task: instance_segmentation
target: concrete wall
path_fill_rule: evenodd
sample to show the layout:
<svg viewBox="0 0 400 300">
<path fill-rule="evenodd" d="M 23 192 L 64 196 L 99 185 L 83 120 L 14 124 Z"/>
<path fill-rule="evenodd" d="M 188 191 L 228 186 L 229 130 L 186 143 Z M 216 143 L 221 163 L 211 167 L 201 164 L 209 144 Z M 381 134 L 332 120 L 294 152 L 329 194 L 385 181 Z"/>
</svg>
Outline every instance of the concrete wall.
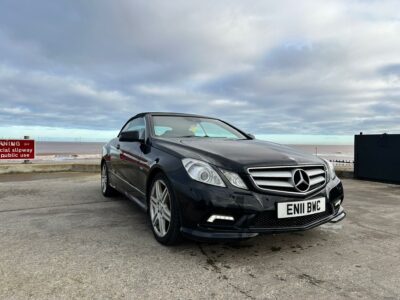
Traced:
<svg viewBox="0 0 400 300">
<path fill-rule="evenodd" d="M 6 164 L 0 165 L 0 174 L 17 173 L 31 173 L 35 172 L 39 173 L 48 172 L 100 172 L 100 163 L 70 163 L 38 164 Z"/>
</svg>

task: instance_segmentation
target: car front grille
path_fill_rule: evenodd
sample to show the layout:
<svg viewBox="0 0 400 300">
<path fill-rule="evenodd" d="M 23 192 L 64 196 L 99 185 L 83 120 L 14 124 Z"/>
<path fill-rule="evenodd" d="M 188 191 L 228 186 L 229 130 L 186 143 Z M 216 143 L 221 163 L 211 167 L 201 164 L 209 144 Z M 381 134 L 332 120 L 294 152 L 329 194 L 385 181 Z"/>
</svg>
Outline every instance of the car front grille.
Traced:
<svg viewBox="0 0 400 300">
<path fill-rule="evenodd" d="M 251 227 L 256 228 L 280 228 L 301 227 L 306 226 L 327 218 L 331 214 L 327 209 L 327 211 L 315 214 L 310 215 L 291 218 L 278 219 L 276 216 L 276 212 L 264 212 L 259 214 L 255 217 Z"/>
<path fill-rule="evenodd" d="M 273 167 L 261 167 L 249 168 L 248 171 L 253 182 L 258 189 L 262 190 L 275 192 L 280 194 L 303 195 L 307 195 L 325 186 L 326 182 L 327 173 L 324 165 L 308 165 L 306 166 L 295 166 Z M 309 181 L 309 187 L 306 191 L 297 189 L 294 180 L 294 173 L 299 170 L 303 171 L 307 174 Z"/>
</svg>

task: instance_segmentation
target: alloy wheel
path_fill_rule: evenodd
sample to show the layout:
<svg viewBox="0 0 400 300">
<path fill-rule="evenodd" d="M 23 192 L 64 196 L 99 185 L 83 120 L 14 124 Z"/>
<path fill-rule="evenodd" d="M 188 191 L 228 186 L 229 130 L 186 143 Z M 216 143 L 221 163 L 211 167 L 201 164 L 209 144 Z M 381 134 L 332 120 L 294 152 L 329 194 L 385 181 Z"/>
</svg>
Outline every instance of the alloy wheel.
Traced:
<svg viewBox="0 0 400 300">
<path fill-rule="evenodd" d="M 164 237 L 168 232 L 170 226 L 171 218 L 171 201 L 169 191 L 167 185 L 160 179 L 155 181 L 152 188 L 150 196 L 150 215 L 153 228 L 158 237 Z"/>
</svg>

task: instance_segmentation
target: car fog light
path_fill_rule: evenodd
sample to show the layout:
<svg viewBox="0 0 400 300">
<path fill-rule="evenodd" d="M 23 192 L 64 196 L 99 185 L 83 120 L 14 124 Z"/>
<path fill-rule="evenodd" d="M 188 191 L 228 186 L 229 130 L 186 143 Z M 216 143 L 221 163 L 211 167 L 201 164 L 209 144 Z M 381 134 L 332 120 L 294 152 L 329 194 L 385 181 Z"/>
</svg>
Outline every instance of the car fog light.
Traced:
<svg viewBox="0 0 400 300">
<path fill-rule="evenodd" d="M 218 215 L 213 215 L 208 218 L 207 222 L 212 223 L 216 220 L 223 220 L 230 221 L 234 221 L 234 218 L 232 216 Z"/>
</svg>

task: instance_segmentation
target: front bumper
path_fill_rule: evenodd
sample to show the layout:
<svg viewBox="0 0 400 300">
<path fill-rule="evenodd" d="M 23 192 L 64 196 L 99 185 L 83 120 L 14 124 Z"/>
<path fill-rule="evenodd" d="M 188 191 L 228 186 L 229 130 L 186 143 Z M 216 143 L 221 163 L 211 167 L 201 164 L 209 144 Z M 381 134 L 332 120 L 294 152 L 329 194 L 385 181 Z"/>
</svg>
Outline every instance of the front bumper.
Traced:
<svg viewBox="0 0 400 300">
<path fill-rule="evenodd" d="M 280 233 L 307 230 L 318 226 L 328 222 L 336 223 L 344 219 L 346 214 L 341 206 L 337 213 L 332 215 L 327 218 L 321 219 L 313 223 L 308 224 L 304 226 L 291 226 L 276 228 L 238 228 L 235 230 L 228 230 L 212 228 L 204 228 L 200 227 L 196 229 L 189 228 L 185 227 L 181 227 L 181 232 L 187 237 L 199 240 L 234 240 L 251 238 L 256 236 L 260 234 L 273 233 Z"/>
<path fill-rule="evenodd" d="M 182 178 L 174 181 L 172 177 L 172 183 L 181 213 L 181 231 L 185 236 L 196 239 L 208 239 L 229 240 L 250 238 L 262 233 L 274 233 L 307 230 L 328 222 L 340 222 L 346 215 L 341 205 L 344 197 L 342 184 L 338 178 L 329 182 L 323 189 L 305 197 L 286 196 L 263 193 L 252 190 L 243 190 L 231 187 L 227 188 L 214 187 L 193 181 L 183 183 Z M 323 197 L 326 199 L 326 212 L 294 218 L 278 219 L 276 208 L 278 202 L 286 202 L 311 199 Z M 206 221 L 213 215 L 233 216 L 234 221 L 221 220 L 211 223 Z"/>
</svg>

